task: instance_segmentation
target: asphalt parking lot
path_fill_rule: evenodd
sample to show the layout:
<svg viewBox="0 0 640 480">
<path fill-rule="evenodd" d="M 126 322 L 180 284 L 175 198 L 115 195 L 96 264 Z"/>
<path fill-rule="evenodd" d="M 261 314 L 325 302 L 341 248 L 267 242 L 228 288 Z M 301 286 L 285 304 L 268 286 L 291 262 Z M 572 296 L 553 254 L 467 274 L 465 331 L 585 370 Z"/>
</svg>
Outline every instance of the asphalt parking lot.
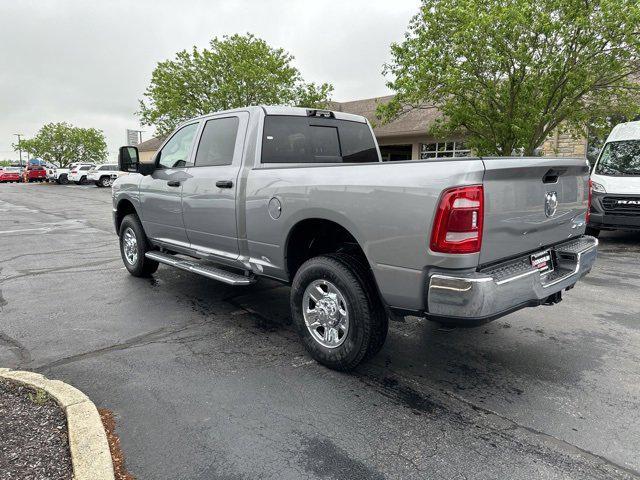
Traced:
<svg viewBox="0 0 640 480">
<path fill-rule="evenodd" d="M 98 406 L 114 410 L 129 470 L 139 479 L 260 479 L 567 478 L 640 478 L 640 235 L 603 233 L 597 268 L 557 306 L 524 310 L 479 328 L 448 330 L 418 318 L 393 323 L 382 353 L 350 375 L 333 372 L 309 360 L 288 321 L 288 287 L 264 279 L 249 288 L 232 287 L 164 266 L 150 279 L 131 278 L 123 267 L 111 221 L 111 190 L 77 186 L 0 184 L 0 365 L 36 371 L 75 385 L 89 395 Z"/>
</svg>

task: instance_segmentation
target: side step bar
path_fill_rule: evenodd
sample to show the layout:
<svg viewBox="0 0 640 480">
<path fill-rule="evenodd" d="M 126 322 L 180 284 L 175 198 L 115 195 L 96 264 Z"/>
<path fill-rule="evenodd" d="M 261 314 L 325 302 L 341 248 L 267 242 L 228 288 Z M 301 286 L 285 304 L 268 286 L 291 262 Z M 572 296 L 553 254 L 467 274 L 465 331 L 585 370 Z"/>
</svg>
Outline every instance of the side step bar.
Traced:
<svg viewBox="0 0 640 480">
<path fill-rule="evenodd" d="M 156 251 L 150 251 L 145 253 L 145 257 L 183 270 L 198 274 L 211 279 L 217 280 L 230 285 L 249 285 L 255 283 L 256 279 L 254 276 L 245 276 L 214 267 L 201 265 L 196 261 L 190 261 L 168 254 Z"/>
</svg>

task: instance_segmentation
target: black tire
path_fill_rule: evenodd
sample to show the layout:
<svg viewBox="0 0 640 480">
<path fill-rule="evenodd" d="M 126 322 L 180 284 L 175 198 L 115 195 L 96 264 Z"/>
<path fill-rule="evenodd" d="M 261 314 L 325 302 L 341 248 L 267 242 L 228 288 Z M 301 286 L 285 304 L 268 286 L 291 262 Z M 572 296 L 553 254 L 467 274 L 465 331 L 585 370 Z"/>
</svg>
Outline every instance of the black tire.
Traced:
<svg viewBox="0 0 640 480">
<path fill-rule="evenodd" d="M 151 260 L 145 257 L 145 253 L 151 249 L 148 240 L 138 217 L 134 214 L 128 214 L 122 221 L 119 231 L 119 240 L 121 256 L 124 264 L 131 275 L 138 277 L 147 277 L 157 271 L 159 264 L 157 261 Z M 128 260 L 125 253 L 124 240 L 125 233 L 129 230 L 133 231 L 136 241 L 137 259 L 132 263 Z"/>
<path fill-rule="evenodd" d="M 87 177 L 85 176 L 83 176 L 79 179 L 81 180 L 77 183 L 80 185 L 85 185 L 89 182 L 87 182 Z"/>
<path fill-rule="evenodd" d="M 330 254 L 312 258 L 303 264 L 298 270 L 292 283 L 290 305 L 293 322 L 306 349 L 315 360 L 330 368 L 341 371 L 348 371 L 353 369 L 364 360 L 369 359 L 379 351 L 385 341 L 388 327 L 388 317 L 380 299 L 369 269 L 365 262 L 347 254 Z M 338 347 L 330 348 L 322 345 L 314 339 L 306 325 L 302 311 L 304 293 L 308 285 L 315 280 L 327 280 L 336 286 L 345 299 L 349 314 L 349 327 L 344 341 Z"/>
<path fill-rule="evenodd" d="M 69 183 L 68 176 L 67 174 L 61 174 L 56 182 L 63 185 L 65 185 Z"/>
<path fill-rule="evenodd" d="M 600 231 L 602 230 L 591 227 L 588 226 L 586 229 L 585 234 L 597 238 L 599 237 L 600 233 Z"/>
<path fill-rule="evenodd" d="M 110 177 L 108 176 L 102 176 L 96 183 L 97 186 L 100 187 L 107 187 L 110 180 Z"/>
</svg>

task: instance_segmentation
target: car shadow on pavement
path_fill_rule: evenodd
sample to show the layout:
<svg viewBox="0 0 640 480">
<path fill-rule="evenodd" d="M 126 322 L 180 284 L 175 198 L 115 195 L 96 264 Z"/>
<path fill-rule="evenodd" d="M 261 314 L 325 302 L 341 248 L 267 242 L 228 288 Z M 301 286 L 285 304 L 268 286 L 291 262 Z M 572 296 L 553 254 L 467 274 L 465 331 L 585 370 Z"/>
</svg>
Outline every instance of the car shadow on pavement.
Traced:
<svg viewBox="0 0 640 480">
<path fill-rule="evenodd" d="M 399 382 L 412 382 L 432 388 L 445 389 L 460 394 L 474 394 L 481 401 L 496 394 L 513 404 L 525 390 L 535 395 L 535 385 L 542 383 L 563 387 L 580 381 L 583 370 L 593 368 L 594 362 L 585 364 L 580 352 L 566 347 L 571 340 L 550 334 L 512 316 L 475 328 L 449 329 L 421 318 L 408 317 L 403 321 L 390 321 L 390 330 L 385 346 L 377 356 L 356 370 L 356 375 L 364 375 L 388 390 L 397 390 Z M 235 317 L 228 325 L 233 329 L 258 331 L 271 344 L 280 346 L 279 358 L 290 356 L 292 363 L 299 363 L 303 353 L 291 323 L 289 311 L 289 287 L 264 278 L 250 287 L 229 287 L 214 281 L 169 270 L 161 271 L 148 282 L 152 288 L 161 288 L 173 294 L 196 313 L 206 316 L 221 315 Z M 541 306 L 537 311 L 546 316 L 549 310 Z"/>
</svg>

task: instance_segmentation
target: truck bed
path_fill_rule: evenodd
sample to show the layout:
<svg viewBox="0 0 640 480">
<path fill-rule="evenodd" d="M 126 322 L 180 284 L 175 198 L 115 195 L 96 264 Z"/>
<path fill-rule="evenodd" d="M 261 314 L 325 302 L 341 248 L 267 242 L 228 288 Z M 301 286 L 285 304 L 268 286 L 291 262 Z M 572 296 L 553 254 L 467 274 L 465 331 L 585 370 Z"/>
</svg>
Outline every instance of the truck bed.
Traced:
<svg viewBox="0 0 640 480">
<path fill-rule="evenodd" d="M 468 158 L 364 164 L 285 166 L 259 166 L 249 172 L 246 191 L 246 234 L 250 256 L 255 259 L 261 259 L 265 274 L 287 280 L 284 250 L 287 243 L 287 233 L 301 219 L 316 218 L 329 220 L 344 226 L 358 242 L 368 259 L 385 300 L 391 305 L 405 305 L 418 311 L 424 308 L 421 291 L 430 269 L 477 269 L 480 265 L 494 262 L 538 249 L 584 233 L 584 218 L 588 196 L 587 185 L 588 169 L 584 160 L 543 158 L 532 159 L 516 157 L 495 159 Z M 480 253 L 451 255 L 434 252 L 429 247 L 429 238 L 441 192 L 451 186 L 483 184 L 485 189 L 485 217 L 484 236 Z M 555 191 L 558 202 L 557 211 L 551 219 L 545 216 L 545 194 L 546 190 Z M 269 215 L 268 206 L 271 197 L 281 201 L 283 215 L 275 224 Z"/>
</svg>

